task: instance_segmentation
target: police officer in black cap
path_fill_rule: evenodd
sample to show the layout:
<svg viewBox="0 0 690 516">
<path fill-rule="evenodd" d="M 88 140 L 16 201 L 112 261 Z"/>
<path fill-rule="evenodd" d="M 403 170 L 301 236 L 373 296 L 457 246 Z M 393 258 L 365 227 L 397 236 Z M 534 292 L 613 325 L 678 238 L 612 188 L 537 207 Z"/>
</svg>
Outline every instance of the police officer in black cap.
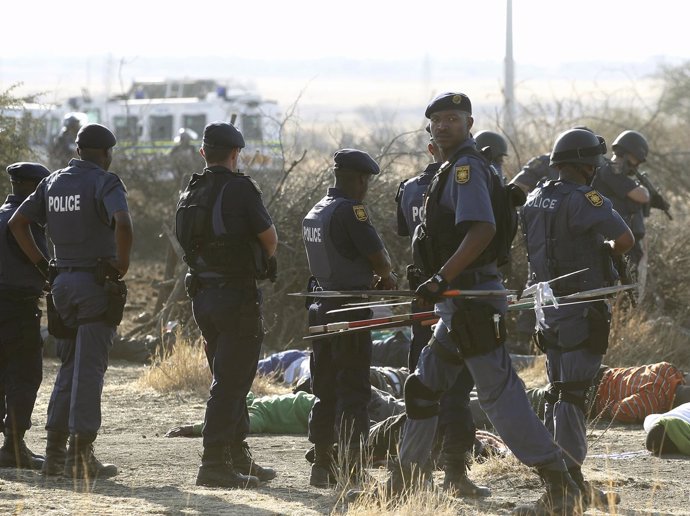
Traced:
<svg viewBox="0 0 690 516">
<path fill-rule="evenodd" d="M 469 405 L 471 392 L 474 386 L 474 381 L 468 369 L 464 368 L 460 373 L 456 381 L 440 400 L 440 409 L 438 437 L 442 442 L 440 456 L 445 472 L 444 488 L 460 496 L 490 496 L 490 488 L 475 485 L 467 475 L 467 454 L 473 448 L 476 430 Z M 435 159 L 421 174 L 402 183 L 396 196 L 397 206 L 398 235 L 412 237 L 424 217 L 424 204 L 426 191 L 432 179 L 441 166 L 440 150 L 432 136 L 426 148 Z M 417 322 L 412 325 L 412 338 L 409 355 L 409 371 L 414 372 L 422 349 L 428 344 L 433 334 L 432 327 Z M 415 289 L 428 278 L 422 272 L 423 264 L 416 263 L 408 266 L 407 273 L 410 288 Z M 433 305 L 414 299 L 411 307 L 413 312 L 427 311 L 433 309 Z M 430 124 L 426 128 L 430 135 Z"/>
<path fill-rule="evenodd" d="M 257 279 L 276 279 L 275 253 L 278 241 L 275 227 L 263 203 L 260 189 L 252 179 L 239 171 L 238 162 L 241 150 L 245 145 L 243 135 L 230 123 L 214 122 L 205 127 L 201 152 L 206 162 L 204 171 L 193 175 L 178 204 L 176 219 L 176 235 L 185 252 L 185 260 L 189 266 L 187 289 L 192 301 L 193 314 L 205 340 L 207 358 L 213 376 L 203 427 L 203 456 L 196 480 L 197 485 L 234 488 L 251 488 L 275 477 L 276 472 L 253 461 L 246 439 L 250 424 L 245 400 L 255 375 L 264 333 L 261 312 L 261 292 L 257 287 Z"/>
<path fill-rule="evenodd" d="M 367 153 L 354 149 L 342 149 L 334 153 L 334 166 L 335 184 L 319 202 L 312 208 L 303 221 L 303 235 L 310 271 L 323 290 L 352 290 L 372 288 L 391 289 L 396 287 L 396 281 L 392 271 L 390 257 L 371 221 L 363 201 L 368 190 L 370 178 L 379 173 L 379 166 Z M 312 409 L 309 420 L 309 439 L 315 446 L 315 455 L 310 477 L 310 486 L 327 487 L 335 484 L 333 445 L 338 438 L 348 458 L 346 475 L 352 477 L 361 465 L 360 445 L 368 439 L 369 421 L 367 409 L 371 394 L 369 374 L 372 344 L 370 332 L 359 332 L 314 341 L 311 363 L 311 389 L 317 400 Z M 346 317 L 354 320 L 370 318 L 370 309 L 358 310 L 336 315 L 326 313 L 348 302 L 347 298 L 338 300 L 317 298 L 309 308 L 309 321 L 311 325 L 341 321 Z"/>
<path fill-rule="evenodd" d="M 133 232 L 124 185 L 116 174 L 108 172 L 117 140 L 107 127 L 97 124 L 88 124 L 81 128 L 76 139 L 78 159 L 72 159 L 67 167 L 52 174 L 24 201 L 10 221 L 11 230 L 28 259 L 47 277 L 51 277 L 51 290 L 55 313 L 48 304 L 49 329 L 58 339 L 58 352 L 62 362 L 48 406 L 46 459 L 43 468 L 44 474 L 89 479 L 117 475 L 117 466 L 101 463 L 94 454 L 94 442 L 101 424 L 101 397 L 110 348 L 124 308 L 126 289 L 121 279 L 129 268 Z M 49 269 L 46 254 L 37 245 L 30 231 L 31 222 L 46 224 L 54 246 L 55 264 Z M 69 449 L 65 452 L 65 444 L 69 437 Z"/>
<path fill-rule="evenodd" d="M 12 192 L 0 208 L 0 380 L 2 384 L 2 415 L 5 438 L 4 444 L 0 450 L 0 467 L 12 467 L 30 469 L 41 469 L 44 457 L 33 454 L 24 443 L 24 434 L 31 426 L 31 417 L 37 393 L 42 380 L 42 340 L 40 332 L 41 312 L 37 305 L 45 284 L 45 278 L 28 260 L 17 244 L 8 227 L 8 222 L 23 200 L 34 192 L 39 182 L 50 174 L 48 169 L 37 163 L 20 162 L 10 165 L 6 169 L 10 177 Z M 32 223 L 29 230 L 42 253 L 47 254 L 47 244 L 43 225 Z"/>
<path fill-rule="evenodd" d="M 76 146 L 75 141 L 77 134 L 81 127 L 81 121 L 76 113 L 69 113 L 65 115 L 60 133 L 56 136 L 50 149 L 50 165 L 55 169 L 64 167 L 71 159 L 76 157 Z"/>
<path fill-rule="evenodd" d="M 406 423 L 400 449 L 400 466 L 393 469 L 389 487 L 397 493 L 420 480 L 414 477 L 414 466 L 427 472 L 433 434 L 437 421 L 440 396 L 454 384 L 461 369 L 468 367 L 476 383 L 479 400 L 497 431 L 518 459 L 529 466 L 536 467 L 547 485 L 547 493 L 536 503 L 519 511 L 519 515 L 544 515 L 552 513 L 575 514 L 580 502 L 580 491 L 568 473 L 561 450 L 555 444 L 550 433 L 532 410 L 520 380 L 512 367 L 510 357 L 504 346 L 507 302 L 504 295 L 478 300 L 442 297 L 447 288 L 478 290 L 503 290 L 502 278 L 497 268 L 496 220 L 494 215 L 492 189 L 495 174 L 478 150 L 470 133 L 473 122 L 470 99 L 465 94 L 449 92 L 439 95 L 428 105 L 425 114 L 430 120 L 432 134 L 448 166 L 443 166 L 428 188 L 425 218 L 426 238 L 419 230 L 415 236 L 415 247 L 423 256 L 425 265 L 435 269 L 434 275 L 417 289 L 417 296 L 435 304 L 435 310 L 441 319 L 428 346 L 423 349 L 416 370 L 405 383 Z"/>
</svg>

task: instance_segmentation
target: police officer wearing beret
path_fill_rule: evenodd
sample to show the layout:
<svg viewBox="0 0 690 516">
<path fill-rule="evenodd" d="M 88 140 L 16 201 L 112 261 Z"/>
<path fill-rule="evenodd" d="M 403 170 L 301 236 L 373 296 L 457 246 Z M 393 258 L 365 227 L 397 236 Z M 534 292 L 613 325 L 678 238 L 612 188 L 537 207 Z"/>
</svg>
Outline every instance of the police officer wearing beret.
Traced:
<svg viewBox="0 0 690 516">
<path fill-rule="evenodd" d="M 490 496 L 489 488 L 476 486 L 467 476 L 467 465 L 466 454 L 473 448 L 476 429 L 469 406 L 469 397 L 475 382 L 466 368 L 460 372 L 455 383 L 441 398 L 438 437 L 442 442 L 441 459 L 445 472 L 444 488 L 462 496 Z M 436 161 L 429 164 L 421 174 L 402 183 L 396 196 L 397 206 L 397 229 L 398 235 L 412 238 L 417 227 L 423 220 L 425 195 L 429 184 L 441 165 L 439 148 L 432 136 L 426 148 Z M 433 334 L 431 326 L 415 322 L 412 326 L 412 338 L 409 355 L 409 371 L 413 372 L 416 368 L 420 353 L 430 340 Z M 416 289 L 426 278 L 422 271 L 423 265 L 418 263 L 408 266 L 408 279 L 411 289 Z M 412 312 L 430 311 L 434 306 L 413 299 Z M 425 128 L 430 134 L 430 124 Z"/>
<path fill-rule="evenodd" d="M 441 152 L 441 159 L 448 161 L 431 183 L 427 196 L 425 228 L 427 234 L 415 234 L 415 247 L 425 255 L 430 267 L 438 267 L 432 277 L 417 289 L 417 296 L 433 304 L 441 319 L 430 342 L 422 351 L 416 371 L 408 379 L 405 386 L 405 403 L 408 416 L 400 449 L 400 465 L 393 469 L 388 488 L 397 493 L 420 480 L 411 476 L 416 465 L 422 473 L 427 472 L 432 439 L 438 416 L 440 395 L 452 386 L 463 366 L 468 368 L 476 383 L 479 400 L 497 431 L 518 459 L 527 465 L 536 467 L 547 484 L 547 492 L 543 498 L 549 501 L 549 508 L 562 508 L 564 513 L 572 514 L 579 500 L 579 490 L 568 474 L 561 450 L 555 444 L 550 433 L 532 410 L 520 380 L 512 367 L 509 355 L 504 347 L 506 298 L 501 296 L 471 300 L 460 298 L 443 299 L 442 294 L 447 288 L 479 290 L 503 290 L 502 279 L 496 264 L 496 250 L 493 239 L 496 223 L 492 207 L 491 187 L 494 173 L 476 147 L 470 132 L 473 122 L 470 99 L 465 94 L 449 92 L 439 95 L 428 106 L 425 113 L 431 124 L 431 133 Z M 547 514 L 542 500 L 517 514 Z"/>
<path fill-rule="evenodd" d="M 108 171 L 117 139 L 109 129 L 99 124 L 86 124 L 75 137 L 79 159 L 72 159 L 66 168 L 54 172 L 24 201 L 10 221 L 10 227 L 18 243 L 30 261 L 47 277 L 48 264 L 45 252 L 38 247 L 29 229 L 32 222 L 46 225 L 54 246 L 55 268 L 52 274 L 52 299 L 63 330 L 58 341 L 58 352 L 62 362 L 48 406 L 46 459 L 43 468 L 45 475 L 64 475 L 71 478 L 109 477 L 118 473 L 113 464 L 103 464 L 94 456 L 94 442 L 101 424 L 101 397 L 109 350 L 122 315 L 126 290 L 121 278 L 128 271 L 133 234 L 124 184 L 117 175 Z M 65 443 L 69 437 L 69 449 L 65 452 Z"/>
<path fill-rule="evenodd" d="M 260 189 L 252 179 L 239 171 L 238 162 L 241 150 L 245 145 L 243 136 L 231 123 L 213 122 L 205 127 L 200 152 L 206 163 L 203 173 L 195 173 L 179 200 L 176 221 L 176 233 L 185 252 L 185 260 L 189 266 L 187 289 L 192 301 L 193 314 L 204 338 L 206 354 L 212 374 L 212 379 L 203 428 L 203 454 L 196 481 L 197 485 L 232 488 L 251 488 L 277 476 L 275 471 L 254 462 L 245 439 L 249 430 L 246 396 L 254 379 L 264 334 L 261 312 L 261 292 L 257 287 L 257 280 L 269 277 L 275 281 L 275 255 L 278 241 L 275 227 L 263 203 Z"/>
<path fill-rule="evenodd" d="M 24 434 L 31 426 L 31 416 L 42 379 L 42 340 L 40 332 L 41 313 L 38 304 L 46 280 L 28 260 L 17 244 L 8 227 L 8 222 L 24 199 L 34 192 L 39 182 L 50 174 L 48 169 L 37 163 L 20 162 L 8 166 L 6 170 L 10 178 L 12 192 L 0 208 L 0 374 L 2 405 L 1 423 L 4 428 L 5 440 L 0 452 L 0 467 L 12 467 L 28 469 L 41 469 L 44 457 L 31 453 L 24 441 Z M 47 244 L 43 225 L 32 223 L 29 229 L 41 252 L 47 254 Z"/>
<path fill-rule="evenodd" d="M 613 285 L 617 277 L 610 255 L 622 255 L 634 245 L 633 234 L 619 214 L 614 210 L 611 201 L 590 186 L 596 169 L 602 162 L 606 149 L 603 139 L 584 129 L 573 129 L 558 135 L 550 159 L 550 165 L 559 170 L 559 180 L 543 182 L 529 195 L 522 214 L 526 237 L 532 282 L 543 282 L 583 269 L 587 270 L 553 283 L 552 290 L 559 296 Z M 585 394 L 598 372 L 608 345 L 610 307 L 606 301 L 595 301 L 588 303 L 544 308 L 545 325 L 538 334 L 540 346 L 547 354 L 547 371 L 550 387 L 546 396 L 545 423 L 558 445 L 565 451 L 564 458 L 571 476 L 578 484 L 583 494 L 586 505 L 592 504 L 606 508 L 611 497 L 585 482 L 581 469 L 587 450 Z"/>
<path fill-rule="evenodd" d="M 303 235 L 310 271 L 324 290 L 354 290 L 371 288 L 392 289 L 397 285 L 391 270 L 391 261 L 363 203 L 372 176 L 379 174 L 379 166 L 367 153 L 353 149 L 342 149 L 334 153 L 334 166 L 335 184 L 319 202 L 312 208 L 303 221 Z M 369 372 L 372 344 L 370 332 L 360 332 L 316 340 L 311 358 L 311 390 L 317 398 L 309 417 L 309 439 L 315 446 L 315 456 L 310 475 L 310 486 L 325 487 L 335 484 L 333 445 L 337 438 L 347 452 L 349 470 L 345 474 L 352 476 L 361 465 L 360 446 L 368 438 L 369 422 L 367 408 L 371 395 Z M 341 321 L 346 317 L 355 320 L 368 318 L 371 312 L 367 309 L 344 312 L 348 315 L 327 315 L 328 311 L 338 308 L 349 300 L 317 298 L 309 308 L 309 323 L 313 325 Z"/>
</svg>

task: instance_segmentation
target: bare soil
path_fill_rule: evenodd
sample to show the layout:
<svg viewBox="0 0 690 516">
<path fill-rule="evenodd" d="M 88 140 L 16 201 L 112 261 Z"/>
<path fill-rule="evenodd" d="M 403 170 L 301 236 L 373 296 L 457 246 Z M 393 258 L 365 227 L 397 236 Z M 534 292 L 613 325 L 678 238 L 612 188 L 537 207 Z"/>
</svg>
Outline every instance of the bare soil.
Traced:
<svg viewBox="0 0 690 516">
<path fill-rule="evenodd" d="M 303 456 L 309 445 L 306 436 L 284 435 L 254 435 L 248 439 L 258 462 L 270 465 L 278 471 L 277 478 L 252 491 L 201 488 L 194 485 L 201 449 L 201 439 L 162 437 L 170 427 L 203 420 L 205 397 L 189 392 L 163 394 L 143 386 L 140 380 L 146 366 L 113 359 L 107 372 L 103 397 L 103 423 L 95 450 L 102 461 L 115 463 L 121 472 L 116 477 L 87 484 L 61 479 L 45 479 L 38 473 L 0 468 L 0 514 L 110 514 L 123 516 L 133 514 L 296 514 L 325 514 L 345 512 L 338 491 L 313 488 L 308 485 L 309 466 Z M 660 514 L 690 514 L 690 459 L 681 457 L 655 458 L 644 450 L 645 433 L 640 425 L 611 425 L 602 421 L 592 428 L 590 455 L 585 468 L 586 476 L 600 485 L 612 484 L 623 499 L 616 513 L 625 515 Z M 536 499 L 541 493 L 540 481 L 525 467 L 502 468 L 494 462 L 487 465 L 476 465 L 471 474 L 492 487 L 494 495 L 485 501 L 457 500 L 453 506 L 459 514 L 508 514 L 516 504 Z M 59 364 L 56 359 L 45 359 L 44 376 L 33 417 L 34 426 L 27 434 L 27 443 L 34 452 L 45 451 L 45 423 L 48 400 Z M 162 276 L 162 268 L 145 266 L 131 273 L 129 320 L 156 302 L 149 278 Z"/>
</svg>

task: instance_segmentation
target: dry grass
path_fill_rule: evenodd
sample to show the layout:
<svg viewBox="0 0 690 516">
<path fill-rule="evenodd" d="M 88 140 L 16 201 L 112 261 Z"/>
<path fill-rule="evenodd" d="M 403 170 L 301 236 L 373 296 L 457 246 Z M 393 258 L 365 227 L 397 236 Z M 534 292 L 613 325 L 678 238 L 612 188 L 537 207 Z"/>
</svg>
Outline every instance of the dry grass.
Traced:
<svg viewBox="0 0 690 516">
<path fill-rule="evenodd" d="M 208 394 L 211 378 L 207 360 L 204 352 L 202 340 L 192 342 L 178 334 L 175 346 L 172 351 L 161 356 L 157 356 L 145 370 L 139 381 L 143 385 L 162 393 L 181 391 L 193 392 L 202 395 Z M 257 376 L 254 380 L 251 391 L 257 396 L 283 394 L 290 392 L 289 388 L 278 382 L 272 377 Z"/>
<path fill-rule="evenodd" d="M 547 374 L 545 365 L 546 361 L 546 355 L 542 354 L 537 359 L 533 365 L 519 370 L 517 372 L 518 376 L 523 380 L 527 388 L 542 387 L 547 381 Z"/>
</svg>

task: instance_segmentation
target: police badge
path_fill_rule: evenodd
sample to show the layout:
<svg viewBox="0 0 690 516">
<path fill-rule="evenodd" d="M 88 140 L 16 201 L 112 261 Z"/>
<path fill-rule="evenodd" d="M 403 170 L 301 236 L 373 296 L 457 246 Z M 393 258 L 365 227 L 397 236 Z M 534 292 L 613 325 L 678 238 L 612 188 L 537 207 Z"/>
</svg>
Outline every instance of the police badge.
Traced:
<svg viewBox="0 0 690 516">
<path fill-rule="evenodd" d="M 593 190 L 591 191 L 586 193 L 585 196 L 594 207 L 599 207 L 603 205 L 603 198 L 597 191 Z"/>
<path fill-rule="evenodd" d="M 365 205 L 354 205 L 353 208 L 354 213 L 357 220 L 363 222 L 367 220 L 368 219 L 368 215 L 364 206 Z"/>
<path fill-rule="evenodd" d="M 457 183 L 462 184 L 467 183 L 470 179 L 470 165 L 462 165 L 455 168 L 455 179 Z"/>
</svg>

